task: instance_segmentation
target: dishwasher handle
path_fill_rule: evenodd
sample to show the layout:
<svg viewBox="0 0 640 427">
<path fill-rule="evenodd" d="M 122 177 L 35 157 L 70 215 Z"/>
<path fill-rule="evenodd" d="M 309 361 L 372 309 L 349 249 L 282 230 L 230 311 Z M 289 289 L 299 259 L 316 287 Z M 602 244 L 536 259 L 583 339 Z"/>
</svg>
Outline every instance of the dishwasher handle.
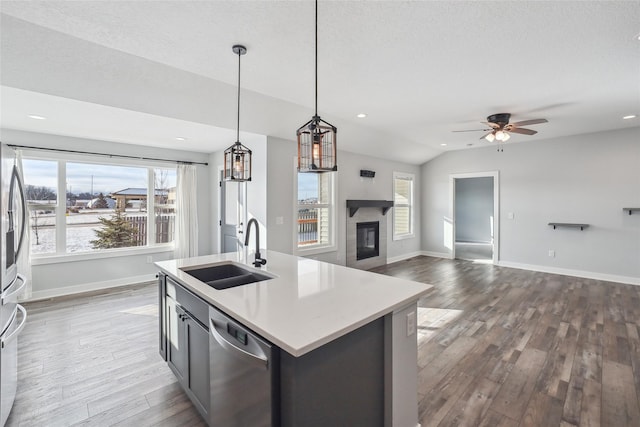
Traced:
<svg viewBox="0 0 640 427">
<path fill-rule="evenodd" d="M 237 346 L 226 339 L 218 330 L 218 326 L 213 319 L 209 318 L 210 327 L 209 328 L 213 337 L 221 347 L 239 356 L 244 360 L 264 369 L 268 369 L 268 360 L 266 356 L 262 355 L 258 355 L 247 351 Z"/>
</svg>

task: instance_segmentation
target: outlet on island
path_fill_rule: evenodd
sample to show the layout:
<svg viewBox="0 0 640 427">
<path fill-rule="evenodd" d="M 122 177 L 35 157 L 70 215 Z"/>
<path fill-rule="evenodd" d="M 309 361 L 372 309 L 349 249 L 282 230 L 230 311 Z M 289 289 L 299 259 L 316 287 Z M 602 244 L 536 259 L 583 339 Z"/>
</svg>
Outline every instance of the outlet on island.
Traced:
<svg viewBox="0 0 640 427">
<path fill-rule="evenodd" d="M 410 311 L 412 312 L 407 313 L 407 337 L 411 336 L 415 333 L 416 329 L 416 316 L 414 311 Z"/>
</svg>

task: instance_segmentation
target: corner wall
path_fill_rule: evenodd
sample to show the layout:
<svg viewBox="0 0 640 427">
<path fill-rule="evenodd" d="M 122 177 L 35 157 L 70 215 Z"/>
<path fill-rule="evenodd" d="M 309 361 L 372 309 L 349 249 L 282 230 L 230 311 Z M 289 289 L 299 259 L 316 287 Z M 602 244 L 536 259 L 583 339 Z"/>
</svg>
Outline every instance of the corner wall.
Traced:
<svg viewBox="0 0 640 427">
<path fill-rule="evenodd" d="M 495 146 L 448 152 L 422 165 L 422 249 L 428 252 L 450 256 L 450 249 L 445 246 L 445 218 L 452 216 L 449 210 L 449 174 L 498 170 L 500 175 L 500 265 L 617 281 L 640 284 L 640 215 L 630 215 L 621 208 L 640 206 L 640 127 L 630 129 L 505 145 L 504 152 L 496 152 Z M 589 223 L 590 227 L 583 231 L 572 228 L 554 228 L 546 225 L 550 222 Z M 548 250 L 555 250 L 555 257 L 548 257 Z M 508 219 L 507 213 L 514 213 L 514 219 Z"/>
<path fill-rule="evenodd" d="M 393 172 L 401 172 L 415 174 L 415 179 L 414 238 L 396 241 L 392 241 L 392 232 L 388 233 L 387 257 L 389 261 L 400 259 L 419 253 L 421 231 L 420 222 L 421 212 L 420 197 L 421 191 L 420 166 L 405 164 L 338 150 L 338 166 L 336 208 L 337 230 L 337 251 L 323 253 L 309 257 L 319 260 L 346 265 L 346 220 L 347 216 L 346 199 L 370 199 L 393 200 Z M 293 192 L 295 175 L 293 159 L 297 154 L 297 146 L 295 142 L 273 137 L 267 137 L 267 173 L 268 181 L 267 192 L 267 225 L 269 237 L 269 249 L 290 254 L 294 252 L 293 244 L 294 238 L 294 224 L 293 207 L 296 202 Z M 358 173 L 362 169 L 372 170 L 376 172 L 375 179 L 361 178 Z M 392 210 L 386 215 L 388 230 L 392 230 Z M 282 218 L 282 224 L 278 223 L 278 218 Z"/>
</svg>

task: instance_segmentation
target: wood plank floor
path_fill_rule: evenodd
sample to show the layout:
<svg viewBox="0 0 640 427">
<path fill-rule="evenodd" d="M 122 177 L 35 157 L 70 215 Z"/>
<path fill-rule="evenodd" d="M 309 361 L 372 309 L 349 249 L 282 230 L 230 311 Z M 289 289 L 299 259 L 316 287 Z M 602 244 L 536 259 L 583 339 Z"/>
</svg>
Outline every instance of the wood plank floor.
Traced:
<svg viewBox="0 0 640 427">
<path fill-rule="evenodd" d="M 178 385 L 173 374 L 158 354 L 158 321 L 157 284 L 148 284 L 25 304 L 28 312 L 28 322 L 19 338 L 19 379 L 16 400 L 6 425 L 11 426 L 160 426 L 206 426 L 187 397 Z"/>
<path fill-rule="evenodd" d="M 477 264 L 468 261 L 418 257 L 374 269 L 381 273 L 434 284 L 436 289 L 419 302 L 419 415 L 422 426 L 640 426 L 640 287 Z M 154 283 L 27 304 L 29 320 L 19 340 L 19 382 L 17 396 L 7 426 L 205 426 L 157 352 L 157 289 Z"/>
<path fill-rule="evenodd" d="M 436 290 L 420 300 L 418 311 L 419 367 L 419 416 L 422 427 L 431 426 L 640 426 L 640 286 L 628 285 L 499 267 L 467 261 L 417 257 L 375 269 L 376 272 L 433 284 Z"/>
</svg>

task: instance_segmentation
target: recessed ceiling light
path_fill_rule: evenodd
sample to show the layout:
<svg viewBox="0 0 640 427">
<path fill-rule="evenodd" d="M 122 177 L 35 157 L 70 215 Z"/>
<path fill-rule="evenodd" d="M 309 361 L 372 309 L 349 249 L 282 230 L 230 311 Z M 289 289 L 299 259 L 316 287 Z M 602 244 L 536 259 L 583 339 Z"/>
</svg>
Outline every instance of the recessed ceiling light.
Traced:
<svg viewBox="0 0 640 427">
<path fill-rule="evenodd" d="M 37 115 L 29 115 L 28 117 L 33 119 L 40 120 L 46 120 L 46 117 Z"/>
<path fill-rule="evenodd" d="M 443 146 L 447 146 L 447 144 L 446 143 L 442 143 L 439 145 Z"/>
<path fill-rule="evenodd" d="M 358 118 L 363 118 L 367 117 L 367 114 L 363 113 L 360 113 L 358 114 L 357 115 Z"/>
<path fill-rule="evenodd" d="M 186 141 L 187 138 L 181 137 L 176 137 L 175 139 L 179 141 Z"/>
<path fill-rule="evenodd" d="M 636 115 L 626 115 L 628 116 L 624 116 L 623 119 L 628 120 L 626 119 L 631 119 L 636 118 Z"/>
</svg>

